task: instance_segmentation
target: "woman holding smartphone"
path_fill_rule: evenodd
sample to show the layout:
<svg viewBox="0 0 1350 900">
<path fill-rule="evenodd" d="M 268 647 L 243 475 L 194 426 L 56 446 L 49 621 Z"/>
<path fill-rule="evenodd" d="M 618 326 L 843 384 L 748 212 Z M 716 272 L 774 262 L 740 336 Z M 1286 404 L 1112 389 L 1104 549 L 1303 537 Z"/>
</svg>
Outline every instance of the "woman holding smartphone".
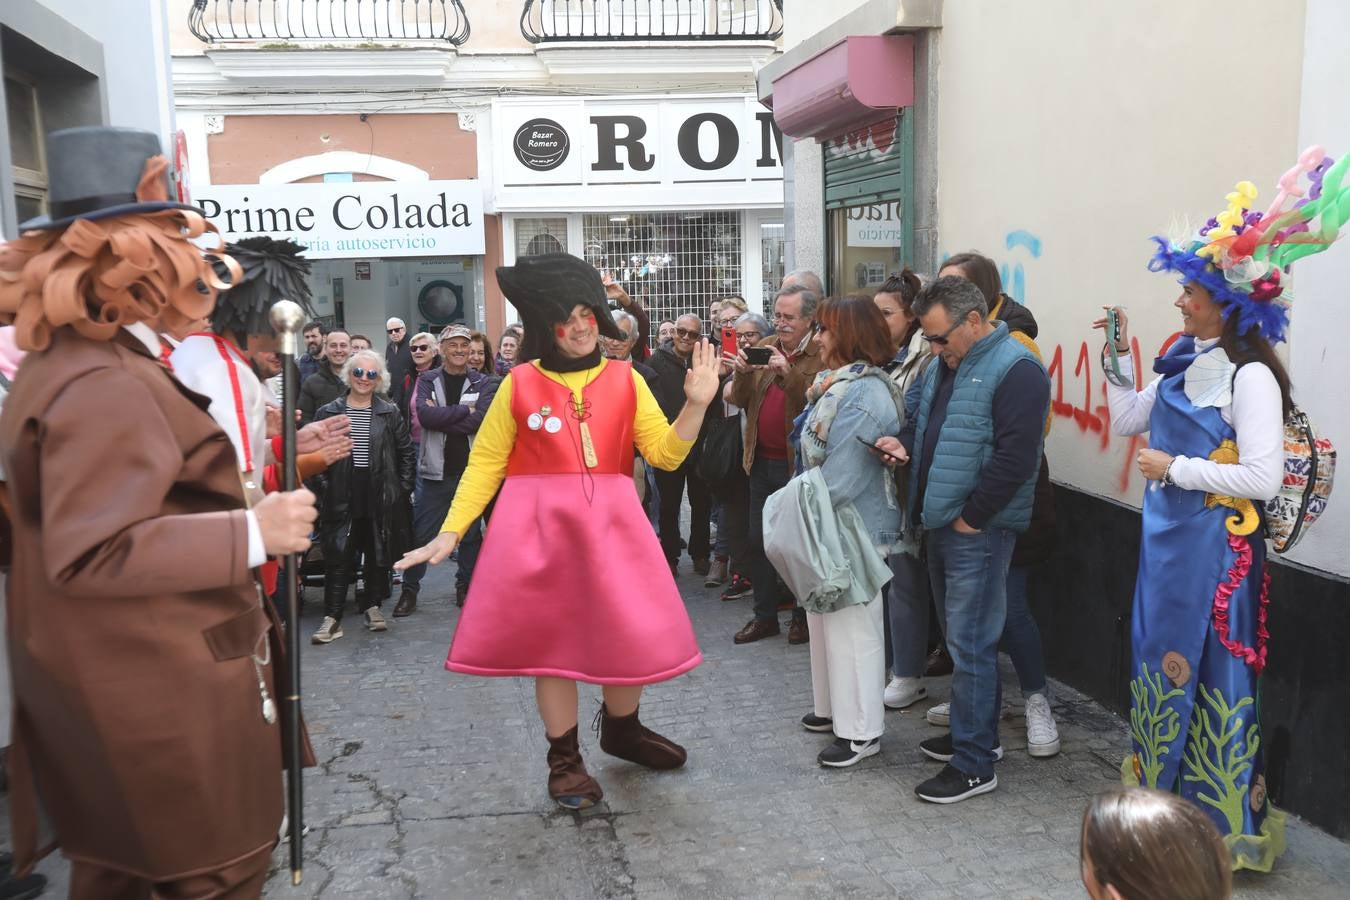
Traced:
<svg viewBox="0 0 1350 900">
<path fill-rule="evenodd" d="M 820 468 L 835 511 L 854 510 L 880 554 L 885 557 L 899 537 L 901 516 L 892 472 L 872 449 L 877 439 L 899 430 L 903 397 L 882 367 L 894 356 L 884 318 L 870 296 L 852 295 L 827 299 L 816 312 L 818 339 L 825 367 L 807 393 L 807 407 L 803 413 L 798 459 L 802 469 Z M 847 767 L 879 752 L 884 716 L 885 655 L 883 602 L 880 594 L 871 601 L 828 610 L 807 608 L 814 707 L 801 721 L 809 732 L 832 732 L 836 739 L 816 757 L 821 766 Z"/>
</svg>

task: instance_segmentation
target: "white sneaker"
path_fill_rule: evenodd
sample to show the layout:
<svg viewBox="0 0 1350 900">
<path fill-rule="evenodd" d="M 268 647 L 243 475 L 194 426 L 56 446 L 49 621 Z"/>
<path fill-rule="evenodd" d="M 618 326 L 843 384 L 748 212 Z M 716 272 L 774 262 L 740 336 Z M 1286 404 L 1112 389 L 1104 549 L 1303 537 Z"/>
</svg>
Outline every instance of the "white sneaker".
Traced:
<svg viewBox="0 0 1350 900">
<path fill-rule="evenodd" d="M 884 691 L 883 698 L 884 705 L 891 709 L 903 709 L 926 697 L 928 692 L 923 685 L 921 677 L 896 677 L 891 679 Z"/>
<path fill-rule="evenodd" d="M 944 702 L 934 706 L 927 710 L 926 715 L 926 719 L 930 724 L 943 727 L 950 727 L 950 702 Z"/>
<path fill-rule="evenodd" d="M 373 632 L 381 632 L 387 630 L 388 624 L 380 609 L 376 606 L 372 606 L 365 611 L 366 627 Z"/>
<path fill-rule="evenodd" d="M 340 623 L 334 618 L 329 616 L 324 618 L 320 626 L 312 636 L 312 644 L 328 644 L 344 635 Z"/>
<path fill-rule="evenodd" d="M 1025 709 L 1028 749 L 1029 755 L 1036 758 L 1054 757 L 1060 750 L 1060 741 L 1056 725 L 1048 699 L 1043 693 L 1033 693 L 1026 698 Z"/>
</svg>

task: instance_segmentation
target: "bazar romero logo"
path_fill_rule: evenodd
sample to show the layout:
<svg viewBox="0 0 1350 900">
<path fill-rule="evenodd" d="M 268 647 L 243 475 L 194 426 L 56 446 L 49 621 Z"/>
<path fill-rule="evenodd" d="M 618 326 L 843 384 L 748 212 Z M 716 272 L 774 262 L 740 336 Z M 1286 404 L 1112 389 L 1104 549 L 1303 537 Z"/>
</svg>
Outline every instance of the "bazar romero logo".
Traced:
<svg viewBox="0 0 1350 900">
<path fill-rule="evenodd" d="M 557 122 L 544 118 L 537 118 L 526 122 L 517 131 L 513 142 L 516 156 L 524 166 L 537 171 L 547 171 L 557 168 L 567 157 L 570 146 L 569 138 L 564 128 Z"/>
</svg>

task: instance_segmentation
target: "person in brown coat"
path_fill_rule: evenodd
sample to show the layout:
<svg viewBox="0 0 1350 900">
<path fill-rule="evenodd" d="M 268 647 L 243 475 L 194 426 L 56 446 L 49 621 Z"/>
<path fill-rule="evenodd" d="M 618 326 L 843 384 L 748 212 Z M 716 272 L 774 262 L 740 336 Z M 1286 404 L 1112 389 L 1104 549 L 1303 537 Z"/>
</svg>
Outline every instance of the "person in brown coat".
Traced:
<svg viewBox="0 0 1350 900">
<path fill-rule="evenodd" d="M 0 414 L 0 459 L 7 475 L 14 551 L 7 598 L 15 709 L 10 798 L 16 868 L 23 872 L 56 844 L 72 862 L 71 898 L 259 897 L 282 816 L 280 699 L 288 690 L 273 678 L 280 645 L 251 570 L 271 554 L 303 551 L 315 515 L 308 491 L 272 494 L 247 509 L 232 443 L 206 412 L 207 401 L 173 378 L 156 330 L 174 331 L 209 314 L 221 283 L 191 239 L 211 230 L 198 210 L 167 201 L 166 163 L 155 135 L 123 129 L 82 127 L 48 135 L 52 216 L 25 222 L 21 239 L 0 246 L 0 321 L 14 321 L 19 345 L 30 351 Z M 45 816 L 56 840 L 40 847 L 37 826 Z"/>
<path fill-rule="evenodd" d="M 818 276 L 805 272 L 790 274 L 775 299 L 772 321 L 776 333 L 758 345 L 771 350 L 766 364 L 752 364 L 743 348 L 733 364 L 734 375 L 725 399 L 745 410 L 744 467 L 749 477 L 750 513 L 750 541 L 748 562 L 754 595 L 754 618 L 732 638 L 740 645 L 779 634 L 778 606 L 785 591 L 778 586 L 777 574 L 763 553 L 763 505 L 768 496 L 785 486 L 791 476 L 793 449 L 789 440 L 795 419 L 804 409 L 807 390 L 824 366 L 815 339 L 814 314 L 821 299 Z M 796 606 L 788 633 L 788 643 L 799 644 L 809 642 L 805 611 Z"/>
</svg>

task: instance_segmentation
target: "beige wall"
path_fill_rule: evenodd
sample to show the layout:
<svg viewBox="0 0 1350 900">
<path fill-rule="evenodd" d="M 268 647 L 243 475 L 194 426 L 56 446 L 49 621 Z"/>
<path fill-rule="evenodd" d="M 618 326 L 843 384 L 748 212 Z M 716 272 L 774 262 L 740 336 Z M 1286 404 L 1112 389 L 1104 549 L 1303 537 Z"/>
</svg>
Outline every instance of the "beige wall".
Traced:
<svg viewBox="0 0 1350 900">
<path fill-rule="evenodd" d="M 435 180 L 477 178 L 477 135 L 461 130 L 456 114 L 420 114 L 372 113 L 363 123 L 358 113 L 332 115 L 225 116 L 223 132 L 208 136 L 211 181 L 216 184 L 254 184 L 263 172 L 285 161 L 333 151 L 349 151 L 391 158 L 423 169 Z"/>
<path fill-rule="evenodd" d="M 939 88 L 938 215 L 942 255 L 977 248 L 1024 275 L 1026 301 L 1040 321 L 1040 343 L 1048 363 L 1060 352 L 1063 370 L 1052 379 L 1052 394 L 1063 392 L 1048 448 L 1054 478 L 1138 504 L 1144 483 L 1132 466 L 1134 443 L 1099 432 L 1105 398 L 1096 354 L 1101 345 L 1088 326 L 1103 304 L 1123 304 L 1149 364 L 1163 340 L 1181 327 L 1171 303 L 1178 291 L 1173 277 L 1147 272 L 1152 233 L 1165 233 L 1174 218 L 1200 223 L 1224 207 L 1224 196 L 1239 179 L 1252 179 L 1268 200 L 1275 181 L 1296 156 L 1304 3 L 1231 0 L 1218 16 L 1208 5 L 1152 0 L 1114 4 L 1059 0 L 946 0 L 940 42 Z M 1234 85 L 1234 66 L 1259 56 L 1261 77 L 1246 77 L 1230 100 L 1219 85 Z M 1084 345 L 1092 361 L 1078 376 L 1074 370 Z"/>
</svg>

